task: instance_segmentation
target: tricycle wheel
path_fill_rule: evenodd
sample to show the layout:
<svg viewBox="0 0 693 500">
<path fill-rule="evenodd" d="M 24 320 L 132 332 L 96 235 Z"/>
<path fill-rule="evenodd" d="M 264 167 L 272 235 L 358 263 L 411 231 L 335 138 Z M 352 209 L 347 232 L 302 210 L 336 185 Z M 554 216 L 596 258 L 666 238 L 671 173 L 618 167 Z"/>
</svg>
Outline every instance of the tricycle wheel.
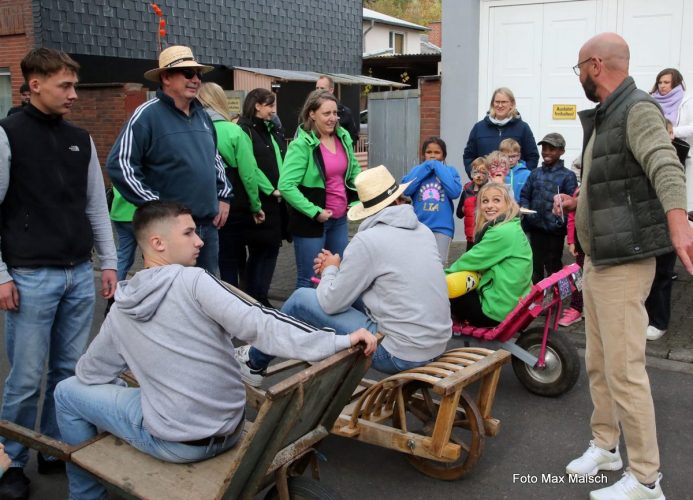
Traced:
<svg viewBox="0 0 693 500">
<path fill-rule="evenodd" d="M 554 333 L 549 335 L 546 346 L 545 357 L 545 367 L 541 368 L 530 366 L 516 357 L 512 358 L 513 370 L 520 381 L 529 391 L 541 396 L 554 397 L 559 396 L 571 389 L 577 381 L 580 369 L 580 365 L 577 350 L 569 341 Z M 543 326 L 522 332 L 515 343 L 534 356 L 539 356 L 543 337 Z"/>
<path fill-rule="evenodd" d="M 318 481 L 307 477 L 299 476 L 288 478 L 288 485 L 290 500 L 343 500 L 340 494 L 333 489 Z M 265 496 L 265 500 L 278 500 L 280 497 L 277 487 L 273 486 Z"/>
<path fill-rule="evenodd" d="M 459 404 L 456 414 L 452 423 L 451 441 L 461 446 L 461 453 L 459 458 L 453 462 L 443 462 L 416 456 L 407 456 L 408 461 L 422 473 L 434 478 L 444 480 L 454 480 L 458 479 L 468 472 L 477 462 L 483 450 L 484 434 L 483 420 L 476 404 L 463 390 L 460 395 Z M 419 382 L 411 382 L 405 388 L 404 397 L 407 414 L 412 416 L 416 423 L 407 426 L 410 432 L 419 432 L 426 435 L 432 435 L 438 413 L 438 405 L 434 399 L 429 386 Z M 401 424 L 396 417 L 393 421 L 395 426 L 402 428 Z"/>
</svg>

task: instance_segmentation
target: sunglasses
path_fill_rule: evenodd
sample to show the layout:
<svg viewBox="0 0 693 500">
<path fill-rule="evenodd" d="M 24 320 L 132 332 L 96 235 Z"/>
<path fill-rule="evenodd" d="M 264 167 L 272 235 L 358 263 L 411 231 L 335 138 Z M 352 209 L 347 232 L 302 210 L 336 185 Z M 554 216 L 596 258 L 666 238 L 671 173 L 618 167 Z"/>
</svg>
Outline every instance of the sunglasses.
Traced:
<svg viewBox="0 0 693 500">
<path fill-rule="evenodd" d="M 202 73 L 198 70 L 190 68 L 181 68 L 179 69 L 173 69 L 167 70 L 171 73 L 179 73 L 183 75 L 186 79 L 191 80 L 196 76 L 201 80 Z"/>
</svg>

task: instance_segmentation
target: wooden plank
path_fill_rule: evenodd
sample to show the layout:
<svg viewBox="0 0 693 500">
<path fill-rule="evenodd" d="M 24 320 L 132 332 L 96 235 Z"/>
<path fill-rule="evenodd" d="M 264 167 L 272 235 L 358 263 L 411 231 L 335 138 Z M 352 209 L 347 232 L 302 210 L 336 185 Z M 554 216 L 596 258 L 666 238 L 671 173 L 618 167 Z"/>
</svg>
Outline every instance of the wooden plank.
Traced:
<svg viewBox="0 0 693 500">
<path fill-rule="evenodd" d="M 462 390 L 460 387 L 454 394 L 445 396 L 440 403 L 432 435 L 432 451 L 435 456 L 439 456 L 445 446 L 450 440 L 453 424 L 456 416 L 460 395 Z"/>
<path fill-rule="evenodd" d="M 187 464 L 176 464 L 164 462 L 139 451 L 116 437 L 110 435 L 73 453 L 72 460 L 75 464 L 108 482 L 117 490 L 125 494 L 143 498 L 175 500 L 218 499 L 225 488 L 226 479 L 238 452 L 238 447 L 208 460 Z"/>
<path fill-rule="evenodd" d="M 509 362 L 511 357 L 510 353 L 504 350 L 499 350 L 481 360 L 476 362 L 463 370 L 439 381 L 432 388 L 435 392 L 444 396 L 450 395 L 481 378 L 499 365 Z"/>
<path fill-rule="evenodd" d="M 74 448 L 65 443 L 6 420 L 0 420 L 0 435 L 14 441 L 19 442 L 30 448 L 37 449 L 47 455 L 53 456 L 62 460 L 68 460 Z"/>
<path fill-rule="evenodd" d="M 450 442 L 446 443 L 438 454 L 434 454 L 431 450 L 431 437 L 425 436 L 411 432 L 407 432 L 377 423 L 359 419 L 358 424 L 359 433 L 355 436 L 351 434 L 348 426 L 350 421 L 350 416 L 340 416 L 331 431 L 334 434 L 408 454 L 442 462 L 453 462 L 459 458 L 461 453 L 460 445 Z"/>
</svg>

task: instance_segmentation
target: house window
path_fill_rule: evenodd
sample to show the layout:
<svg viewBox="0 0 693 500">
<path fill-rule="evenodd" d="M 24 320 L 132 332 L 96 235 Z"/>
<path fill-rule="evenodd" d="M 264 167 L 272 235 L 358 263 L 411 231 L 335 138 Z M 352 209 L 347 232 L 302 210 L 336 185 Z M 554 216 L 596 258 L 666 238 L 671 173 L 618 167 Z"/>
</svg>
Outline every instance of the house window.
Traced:
<svg viewBox="0 0 693 500">
<path fill-rule="evenodd" d="M 4 118 L 12 105 L 12 93 L 10 72 L 8 68 L 0 68 L 0 118 Z"/>
<path fill-rule="evenodd" d="M 389 36 L 389 46 L 395 54 L 404 54 L 404 33 L 390 31 Z"/>
</svg>

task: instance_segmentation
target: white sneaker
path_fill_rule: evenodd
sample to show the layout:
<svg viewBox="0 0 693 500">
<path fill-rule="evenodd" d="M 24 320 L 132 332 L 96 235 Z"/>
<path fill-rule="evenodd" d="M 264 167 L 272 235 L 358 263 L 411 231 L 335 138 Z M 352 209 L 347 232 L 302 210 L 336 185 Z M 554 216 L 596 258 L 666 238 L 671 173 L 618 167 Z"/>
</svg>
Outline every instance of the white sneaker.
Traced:
<svg viewBox="0 0 693 500">
<path fill-rule="evenodd" d="M 235 349 L 235 357 L 239 364 L 241 377 L 245 383 L 253 387 L 260 387 L 266 373 L 266 369 L 258 370 L 253 369 L 248 365 L 249 357 L 249 351 L 252 345 L 245 345 Z"/>
<path fill-rule="evenodd" d="M 583 455 L 569 463 L 566 468 L 566 473 L 571 474 L 592 476 L 596 475 L 599 470 L 607 470 L 612 471 L 621 469 L 624 466 L 617 446 L 614 453 L 607 450 L 602 449 L 596 446 L 594 441 L 590 441 L 590 445 Z"/>
<path fill-rule="evenodd" d="M 651 489 L 639 482 L 631 472 L 625 472 L 620 480 L 611 486 L 590 492 L 590 500 L 666 500 L 660 485 L 663 474 L 659 473 L 654 488 Z"/>
<path fill-rule="evenodd" d="M 651 325 L 647 326 L 646 335 L 648 341 L 652 341 L 657 340 L 663 336 L 666 332 L 666 330 L 661 330 Z"/>
</svg>

